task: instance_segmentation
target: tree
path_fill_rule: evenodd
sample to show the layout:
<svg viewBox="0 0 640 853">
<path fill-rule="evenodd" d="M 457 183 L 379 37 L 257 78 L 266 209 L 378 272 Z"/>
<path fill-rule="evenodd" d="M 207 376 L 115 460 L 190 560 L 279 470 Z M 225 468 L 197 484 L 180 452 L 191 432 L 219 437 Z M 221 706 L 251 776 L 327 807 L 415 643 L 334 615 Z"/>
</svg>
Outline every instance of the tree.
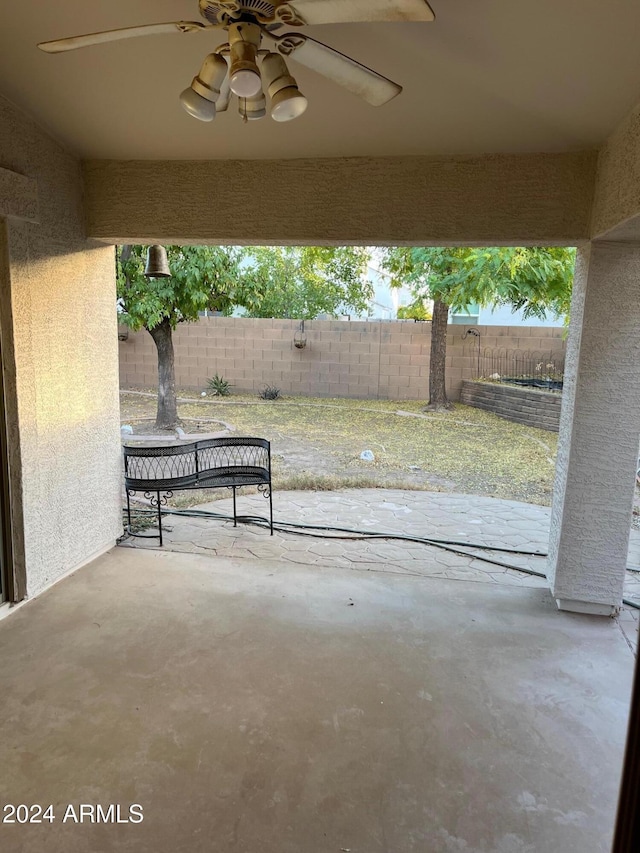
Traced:
<svg viewBox="0 0 640 853">
<path fill-rule="evenodd" d="M 133 330 L 146 329 L 154 340 L 158 356 L 158 398 L 156 424 L 158 428 L 174 428 L 178 423 L 175 383 L 175 362 L 172 335 L 178 324 L 197 320 L 200 312 L 206 309 L 229 315 L 236 306 L 242 306 L 249 317 L 279 317 L 310 319 L 324 312 L 333 314 L 348 310 L 364 312 L 374 289 L 365 277 L 369 255 L 366 249 L 355 247 L 250 247 L 166 246 L 172 277 L 149 280 L 143 275 L 146 247 L 138 245 L 125 245 L 117 249 L 116 255 L 120 319 Z"/>
<path fill-rule="evenodd" d="M 143 275 L 146 246 L 126 245 L 116 249 L 117 277 L 117 293 L 121 310 L 120 319 L 133 330 L 146 329 L 154 340 L 158 357 L 158 394 L 156 426 L 163 429 L 174 428 L 178 423 L 175 383 L 175 365 L 172 333 L 179 323 L 197 321 L 200 311 L 207 309 L 229 314 L 235 305 L 249 305 L 259 295 L 252 271 L 243 263 L 246 257 L 246 250 L 235 247 L 167 246 L 171 278 L 148 279 Z"/>
<path fill-rule="evenodd" d="M 320 314 L 365 313 L 373 293 L 373 287 L 366 277 L 369 254 L 367 249 L 360 247 L 305 247 L 254 247 L 250 249 L 247 263 L 251 265 L 259 293 L 247 310 L 247 316 L 301 319 L 312 319 Z"/>
<path fill-rule="evenodd" d="M 510 305 L 514 310 L 522 309 L 525 317 L 534 316 L 544 317 L 548 311 L 560 317 L 569 313 L 576 250 L 565 248 L 515 247 L 474 248 L 409 248 L 397 247 L 384 250 L 383 265 L 392 275 L 392 286 L 410 285 L 416 300 L 430 298 L 433 302 L 428 409 L 448 409 L 451 405 L 446 396 L 446 339 L 449 308 L 463 309 L 474 303 L 487 306 Z"/>
</svg>

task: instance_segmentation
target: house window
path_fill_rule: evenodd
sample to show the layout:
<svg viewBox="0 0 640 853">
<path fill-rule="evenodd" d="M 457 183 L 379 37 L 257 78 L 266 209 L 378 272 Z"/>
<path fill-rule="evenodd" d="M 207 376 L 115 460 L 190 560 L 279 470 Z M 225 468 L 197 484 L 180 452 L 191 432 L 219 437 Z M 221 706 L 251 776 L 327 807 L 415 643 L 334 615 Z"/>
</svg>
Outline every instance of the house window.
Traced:
<svg viewBox="0 0 640 853">
<path fill-rule="evenodd" d="M 465 309 L 450 311 L 449 322 L 452 324 L 477 325 L 479 321 L 480 306 L 476 304 L 471 304 Z"/>
</svg>

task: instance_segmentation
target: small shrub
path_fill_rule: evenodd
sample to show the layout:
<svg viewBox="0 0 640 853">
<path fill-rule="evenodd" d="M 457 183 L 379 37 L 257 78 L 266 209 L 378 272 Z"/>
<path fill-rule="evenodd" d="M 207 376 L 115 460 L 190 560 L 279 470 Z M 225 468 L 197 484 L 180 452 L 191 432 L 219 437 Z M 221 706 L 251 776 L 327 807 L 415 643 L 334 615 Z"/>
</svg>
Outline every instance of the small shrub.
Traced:
<svg viewBox="0 0 640 853">
<path fill-rule="evenodd" d="M 266 385 L 263 389 L 259 394 L 259 398 L 266 400 L 274 400 L 280 397 L 280 389 L 274 386 Z"/>
<path fill-rule="evenodd" d="M 232 386 L 227 380 L 217 374 L 215 374 L 212 378 L 208 379 L 208 387 L 213 394 L 217 396 L 229 396 L 231 392 L 230 389 Z"/>
</svg>

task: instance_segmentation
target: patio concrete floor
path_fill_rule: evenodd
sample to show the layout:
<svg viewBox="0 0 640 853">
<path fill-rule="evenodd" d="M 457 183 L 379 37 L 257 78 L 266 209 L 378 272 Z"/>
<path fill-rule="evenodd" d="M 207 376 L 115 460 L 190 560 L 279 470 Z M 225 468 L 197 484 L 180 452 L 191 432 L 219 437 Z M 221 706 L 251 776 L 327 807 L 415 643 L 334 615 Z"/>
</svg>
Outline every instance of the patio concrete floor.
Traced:
<svg viewBox="0 0 640 853">
<path fill-rule="evenodd" d="M 105 851 L 298 853 L 605 853 L 610 847 L 625 736 L 634 657 L 620 620 L 558 613 L 549 592 L 532 577 L 521 583 L 437 576 L 398 567 L 356 573 L 354 563 L 335 565 L 262 556 L 232 557 L 117 547 L 0 622 L 3 665 L 0 674 L 0 788 L 4 803 L 53 804 L 54 823 L 0 826 L 0 848 L 6 853 Z M 62 823 L 66 805 L 119 803 L 124 817 L 131 802 L 143 805 L 144 821 L 138 824 Z M 273 544 L 259 529 L 250 534 L 266 547 Z M 427 566 L 431 552 L 424 552 L 412 561 Z M 225 524 L 205 521 L 214 536 Z"/>
</svg>

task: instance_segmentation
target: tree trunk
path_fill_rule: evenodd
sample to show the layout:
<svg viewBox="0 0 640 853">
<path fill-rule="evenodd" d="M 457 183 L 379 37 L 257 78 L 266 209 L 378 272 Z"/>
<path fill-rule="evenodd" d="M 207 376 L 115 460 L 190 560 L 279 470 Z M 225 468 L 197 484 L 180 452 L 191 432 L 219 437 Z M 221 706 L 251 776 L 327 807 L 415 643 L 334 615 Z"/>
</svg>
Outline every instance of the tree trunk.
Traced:
<svg viewBox="0 0 640 853">
<path fill-rule="evenodd" d="M 179 424 L 177 408 L 175 385 L 175 362 L 171 326 L 169 320 L 165 318 L 162 322 L 152 329 L 148 330 L 153 339 L 157 349 L 158 365 L 158 391 L 156 427 L 160 429 L 175 429 Z"/>
<path fill-rule="evenodd" d="M 452 404 L 448 401 L 446 393 L 446 359 L 447 339 L 448 305 L 437 298 L 434 302 L 432 318 L 429 381 L 429 402 L 426 408 L 432 410 L 452 409 Z"/>
</svg>

